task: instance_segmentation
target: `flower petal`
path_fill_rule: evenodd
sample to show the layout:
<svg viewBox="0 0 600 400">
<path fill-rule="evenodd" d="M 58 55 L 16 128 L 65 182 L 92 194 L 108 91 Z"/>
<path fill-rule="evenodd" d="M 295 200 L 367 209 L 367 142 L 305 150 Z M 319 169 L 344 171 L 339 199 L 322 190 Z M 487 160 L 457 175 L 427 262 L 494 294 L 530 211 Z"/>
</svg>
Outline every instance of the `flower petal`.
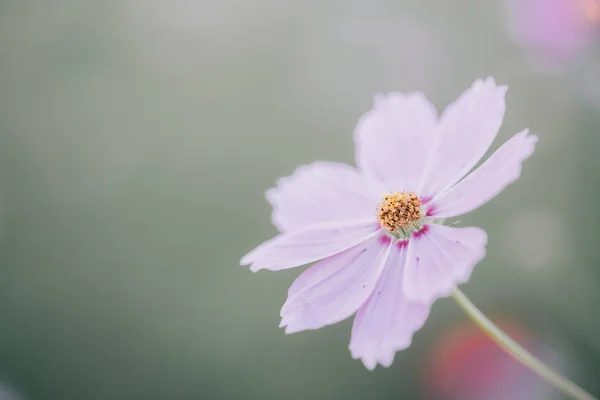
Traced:
<svg viewBox="0 0 600 400">
<path fill-rule="evenodd" d="M 403 293 L 402 288 L 403 273 L 407 250 L 406 241 L 399 241 L 392 247 L 384 270 L 371 296 L 359 310 L 353 324 L 350 348 L 353 358 L 360 358 L 366 367 L 371 370 L 379 363 L 385 367 L 389 367 L 392 363 L 396 352 L 409 347 L 414 333 L 422 327 L 431 311 L 428 303 L 414 302 L 407 299 Z"/>
<path fill-rule="evenodd" d="M 366 300 L 373 290 L 385 264 L 389 251 L 391 240 L 386 234 L 373 238 L 367 242 L 315 264 L 300 275 L 290 288 L 288 298 L 281 311 L 281 327 L 286 326 L 286 333 L 292 333 L 309 329 L 317 329 L 340 321 L 352 315 Z"/>
<path fill-rule="evenodd" d="M 474 267 L 485 255 L 485 246 L 487 242 L 487 235 L 483 230 L 474 227 L 456 228 L 432 224 L 426 226 L 409 239 L 407 261 L 403 277 L 403 290 L 406 297 L 414 301 L 433 302 L 436 298 L 449 295 L 454 287 L 468 280 Z"/>
<path fill-rule="evenodd" d="M 351 220 L 371 218 L 376 219 L 376 207 L 386 190 L 379 182 L 361 173 L 356 169 L 344 164 L 329 162 L 317 162 L 299 167 L 291 176 L 283 178 L 278 181 L 278 186 L 267 191 L 266 196 L 273 207 L 272 222 L 282 232 L 300 228 L 310 224 L 327 221 Z"/>
<path fill-rule="evenodd" d="M 242 258 L 241 265 L 251 264 L 251 270 L 255 272 L 261 269 L 281 270 L 307 264 L 336 254 L 367 240 L 376 235 L 380 228 L 378 224 L 371 220 L 360 220 L 356 221 L 330 222 L 311 225 L 299 230 L 283 233 L 259 246 Z"/>
<path fill-rule="evenodd" d="M 387 95 L 379 95 L 375 97 L 373 109 L 361 117 L 355 130 L 356 153 L 356 162 L 360 169 L 366 173 L 377 178 L 386 184 L 388 191 L 415 191 L 420 183 L 425 167 L 430 148 L 433 142 L 435 129 L 437 122 L 437 112 L 435 108 L 425 97 L 422 93 L 391 93 Z"/>
<path fill-rule="evenodd" d="M 436 137 L 436 141 L 429 156 L 426 175 L 418 192 L 422 197 L 431 198 L 452 185 L 465 175 L 483 156 L 489 148 L 497 134 L 502 123 L 505 111 L 505 100 L 506 86 L 497 86 L 493 78 L 488 78 L 484 81 L 478 80 L 453 103 L 446 108 L 441 117 L 441 123 Z"/>
<path fill-rule="evenodd" d="M 523 162 L 533 153 L 538 137 L 534 135 L 528 135 L 528 130 L 524 130 L 511 138 L 503 145 L 485 162 L 473 172 L 453 187 L 443 193 L 433 201 L 429 215 L 441 218 L 447 218 L 457 216 L 473 210 L 482 205 L 498 194 L 507 186 L 516 180 L 520 175 Z"/>
</svg>

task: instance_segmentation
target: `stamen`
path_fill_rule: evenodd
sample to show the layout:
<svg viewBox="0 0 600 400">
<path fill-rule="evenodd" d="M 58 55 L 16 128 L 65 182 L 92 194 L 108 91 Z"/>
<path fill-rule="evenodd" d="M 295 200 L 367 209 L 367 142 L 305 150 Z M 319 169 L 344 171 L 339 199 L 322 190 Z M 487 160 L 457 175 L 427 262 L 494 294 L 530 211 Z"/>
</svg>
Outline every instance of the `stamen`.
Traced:
<svg viewBox="0 0 600 400">
<path fill-rule="evenodd" d="M 413 192 L 396 192 L 391 194 L 387 194 L 383 196 L 383 200 L 377 208 L 378 219 L 381 226 L 391 232 L 394 232 L 400 229 L 409 227 L 422 218 L 421 209 L 421 201 L 417 194 Z"/>
</svg>

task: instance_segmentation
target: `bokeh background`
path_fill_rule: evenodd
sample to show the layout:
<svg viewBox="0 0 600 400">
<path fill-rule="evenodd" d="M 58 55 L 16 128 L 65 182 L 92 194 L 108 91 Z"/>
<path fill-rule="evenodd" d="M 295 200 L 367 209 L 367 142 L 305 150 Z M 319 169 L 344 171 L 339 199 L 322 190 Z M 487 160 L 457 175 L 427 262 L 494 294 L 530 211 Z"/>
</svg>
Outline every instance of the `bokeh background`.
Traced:
<svg viewBox="0 0 600 400">
<path fill-rule="evenodd" d="M 522 178 L 484 207 L 461 219 L 461 224 L 482 226 L 489 234 L 488 254 L 463 289 L 479 307 L 545 360 L 595 394 L 600 396 L 600 247 L 598 243 L 600 171 L 600 47 L 592 43 L 566 63 L 543 68 L 512 38 L 504 1 L 401 1 L 151 0 L 5 0 L 0 2 L 0 399 L 559 399 L 559 395 L 480 337 L 450 298 L 438 301 L 424 328 L 415 335 L 411 348 L 397 354 L 393 367 L 369 372 L 348 353 L 351 320 L 314 332 L 284 335 L 278 316 L 289 286 L 300 270 L 252 273 L 239 265 L 240 256 L 275 233 L 263 191 L 298 165 L 321 159 L 353 163 L 352 131 L 359 116 L 369 108 L 375 92 L 423 90 L 440 110 L 479 77 L 493 76 L 508 87 L 506 120 L 494 148 L 525 126 L 541 137 L 535 155 L 526 163 Z"/>
</svg>

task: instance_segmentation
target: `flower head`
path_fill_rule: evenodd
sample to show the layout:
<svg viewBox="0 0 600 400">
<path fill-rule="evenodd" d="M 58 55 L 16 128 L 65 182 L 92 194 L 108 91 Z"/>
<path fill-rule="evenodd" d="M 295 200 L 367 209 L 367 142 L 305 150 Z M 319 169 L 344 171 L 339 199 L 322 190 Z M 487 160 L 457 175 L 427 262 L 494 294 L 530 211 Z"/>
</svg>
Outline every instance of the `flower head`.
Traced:
<svg viewBox="0 0 600 400">
<path fill-rule="evenodd" d="M 377 95 L 372 109 L 361 118 L 355 131 L 357 168 L 337 163 L 319 162 L 298 168 L 290 177 L 280 179 L 276 187 L 267 191 L 267 198 L 273 206 L 273 222 L 281 234 L 257 247 L 242 259 L 241 265 L 251 264 L 251 271 L 266 269 L 276 271 L 316 262 L 299 276 L 289 289 L 288 298 L 281 311 L 281 326 L 289 333 L 318 328 L 341 321 L 355 314 L 350 347 L 353 357 L 361 359 L 367 368 L 372 369 L 379 363 L 385 366 L 391 365 L 395 352 L 409 346 L 414 332 L 423 325 L 436 298 L 449 295 L 455 286 L 468 280 L 475 264 L 484 257 L 487 237 L 484 231 L 476 227 L 457 228 L 441 225 L 440 220 L 458 216 L 481 206 L 519 177 L 522 162 L 532 154 L 537 138 L 526 130 L 515 135 L 480 166 L 467 175 L 485 154 L 497 134 L 504 116 L 506 87 L 496 85 L 492 77 L 484 81 L 478 80 L 438 117 L 436 110 L 421 93 Z"/>
<path fill-rule="evenodd" d="M 524 47 L 529 49 L 543 61 L 550 64 L 559 65 L 576 56 L 590 41 L 594 33 L 600 32 L 600 0 L 509 0 L 509 13 L 512 31 L 515 41 Z"/>
</svg>

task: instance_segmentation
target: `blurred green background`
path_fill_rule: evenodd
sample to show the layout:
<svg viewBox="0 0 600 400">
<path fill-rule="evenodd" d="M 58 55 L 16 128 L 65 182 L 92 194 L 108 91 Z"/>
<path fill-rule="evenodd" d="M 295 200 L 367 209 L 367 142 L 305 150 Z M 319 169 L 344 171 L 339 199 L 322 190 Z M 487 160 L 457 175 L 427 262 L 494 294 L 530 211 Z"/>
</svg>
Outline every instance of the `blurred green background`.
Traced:
<svg viewBox="0 0 600 400">
<path fill-rule="evenodd" d="M 298 166 L 318 159 L 353 163 L 352 131 L 359 116 L 369 109 L 375 92 L 421 90 L 441 109 L 479 77 L 494 76 L 499 83 L 509 85 L 506 120 L 494 148 L 520 129 L 528 127 L 541 138 L 535 155 L 526 163 L 522 178 L 486 206 L 461 219 L 463 225 L 481 225 L 489 234 L 488 257 L 477 267 L 465 291 L 484 311 L 518 320 L 538 342 L 554 348 L 557 366 L 592 393 L 600 396 L 600 321 L 598 317 L 600 273 L 598 237 L 600 181 L 600 51 L 593 47 L 562 71 L 541 72 L 533 68 L 525 53 L 509 40 L 504 3 L 477 1 L 388 1 L 164 0 L 6 0 L 0 2 L 0 364 L 0 399 L 389 399 L 456 398 L 430 389 L 428 370 L 437 357 L 432 349 L 464 316 L 450 299 L 438 301 L 424 328 L 416 334 L 411 348 L 397 354 L 393 367 L 369 372 L 348 351 L 351 320 L 318 331 L 287 335 L 279 328 L 279 310 L 298 270 L 252 273 L 238 265 L 242 254 L 276 233 L 263 191 Z"/>
</svg>

